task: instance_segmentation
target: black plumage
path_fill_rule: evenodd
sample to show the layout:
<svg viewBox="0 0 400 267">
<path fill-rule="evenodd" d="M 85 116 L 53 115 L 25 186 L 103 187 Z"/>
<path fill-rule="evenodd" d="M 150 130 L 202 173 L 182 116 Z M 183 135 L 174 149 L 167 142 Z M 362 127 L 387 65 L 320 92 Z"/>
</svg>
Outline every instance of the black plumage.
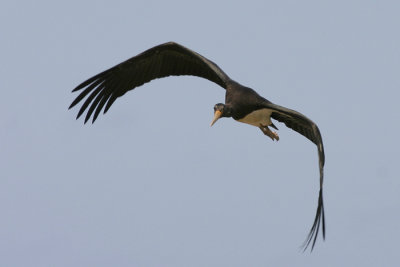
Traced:
<svg viewBox="0 0 400 267">
<path fill-rule="evenodd" d="M 212 124 L 216 122 L 220 117 L 231 117 L 235 120 L 253 125 L 260 128 L 264 134 L 275 140 L 279 140 L 279 136 L 267 127 L 278 128 L 272 123 L 271 118 L 283 123 L 288 127 L 301 134 L 317 145 L 319 159 L 320 183 L 318 205 L 313 225 L 304 244 L 304 250 L 312 243 L 311 251 L 314 247 L 319 231 L 320 224 L 322 227 L 322 235 L 325 240 L 325 220 L 323 198 L 323 170 L 325 159 L 322 138 L 317 125 L 301 113 L 275 104 L 262 97 L 252 89 L 241 85 L 227 76 L 216 64 L 195 52 L 174 42 L 169 42 L 154 47 L 111 68 L 96 75 L 77 86 L 73 91 L 81 91 L 69 108 L 73 107 L 85 98 L 76 118 L 79 118 L 86 110 L 85 123 L 92 117 L 93 123 L 103 109 L 105 114 L 117 98 L 131 90 L 155 79 L 169 76 L 190 75 L 205 78 L 223 87 L 226 91 L 225 104 L 216 104 L 214 108 L 215 114 Z"/>
</svg>

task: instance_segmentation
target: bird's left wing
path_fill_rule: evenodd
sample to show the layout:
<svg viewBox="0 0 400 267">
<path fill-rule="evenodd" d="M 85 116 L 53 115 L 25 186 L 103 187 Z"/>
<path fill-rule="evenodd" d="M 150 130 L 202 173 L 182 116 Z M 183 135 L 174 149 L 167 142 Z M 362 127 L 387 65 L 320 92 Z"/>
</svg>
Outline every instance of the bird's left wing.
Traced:
<svg viewBox="0 0 400 267">
<path fill-rule="evenodd" d="M 323 170 L 325 161 L 324 148 L 322 138 L 319 129 L 315 123 L 299 112 L 268 102 L 264 102 L 263 106 L 272 110 L 271 118 L 283 123 L 288 127 L 299 133 L 307 138 L 317 145 L 319 160 L 320 185 L 318 205 L 313 225 L 303 245 L 305 250 L 312 241 L 311 251 L 313 249 L 319 232 L 320 225 L 322 224 L 322 231 L 323 239 L 325 239 L 325 220 L 323 198 Z"/>
<path fill-rule="evenodd" d="M 93 123 L 103 108 L 105 114 L 116 99 L 131 90 L 155 79 L 171 76 L 190 75 L 207 79 L 217 84 L 226 89 L 230 79 L 216 64 L 197 53 L 179 44 L 172 42 L 168 42 L 149 49 L 136 56 L 129 59 L 107 70 L 100 73 L 78 85 L 73 92 L 82 90 L 72 103 L 69 108 L 73 107 L 86 97 L 85 101 L 78 112 L 77 119 L 88 109 L 85 119 L 85 123 L 93 115 Z"/>
</svg>

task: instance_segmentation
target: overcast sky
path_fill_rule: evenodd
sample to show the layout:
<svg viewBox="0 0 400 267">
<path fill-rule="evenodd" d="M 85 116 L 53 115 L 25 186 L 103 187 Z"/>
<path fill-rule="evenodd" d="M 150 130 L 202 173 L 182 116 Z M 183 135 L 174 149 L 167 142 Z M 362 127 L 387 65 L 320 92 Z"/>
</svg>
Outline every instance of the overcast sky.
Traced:
<svg viewBox="0 0 400 267">
<path fill-rule="evenodd" d="M 399 266 L 400 217 L 399 140 L 400 3 L 396 1 L 218 1 L 212 0 L 192 1 L 5 1 L 0 4 L 0 257 L 0 266 L 329 266 Z M 179 77 L 156 80 L 137 89 L 117 100 L 106 115 L 101 115 L 93 126 L 74 119 L 79 109 L 66 110 L 77 94 L 70 93 L 80 82 L 151 47 L 169 41 L 176 41 L 214 61 L 232 78 L 254 89 L 274 103 L 300 111 L 319 125 L 325 146 L 325 206 L 327 225 L 326 242 L 318 239 L 313 253 L 301 253 L 299 249 L 313 222 L 318 196 L 318 163 L 316 146 L 302 136 L 278 123 L 280 141 L 273 142 L 256 128 L 223 118 L 210 128 L 214 104 L 224 101 L 224 91 L 217 85 L 198 77 Z"/>
</svg>

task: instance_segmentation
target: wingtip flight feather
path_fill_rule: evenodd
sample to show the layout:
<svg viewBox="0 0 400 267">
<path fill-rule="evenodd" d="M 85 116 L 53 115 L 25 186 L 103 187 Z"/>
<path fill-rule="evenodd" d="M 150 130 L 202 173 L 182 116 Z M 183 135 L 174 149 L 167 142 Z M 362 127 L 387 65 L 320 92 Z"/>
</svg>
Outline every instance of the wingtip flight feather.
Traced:
<svg viewBox="0 0 400 267">
<path fill-rule="evenodd" d="M 326 231 L 325 226 L 325 215 L 324 211 L 323 194 L 322 187 L 319 192 L 318 205 L 314 222 L 306 239 L 302 245 L 303 252 L 305 252 L 311 243 L 311 248 L 310 252 L 312 252 L 316 243 L 316 242 L 319 232 L 321 226 L 322 224 L 322 236 L 324 241 L 325 239 L 325 235 Z"/>
</svg>

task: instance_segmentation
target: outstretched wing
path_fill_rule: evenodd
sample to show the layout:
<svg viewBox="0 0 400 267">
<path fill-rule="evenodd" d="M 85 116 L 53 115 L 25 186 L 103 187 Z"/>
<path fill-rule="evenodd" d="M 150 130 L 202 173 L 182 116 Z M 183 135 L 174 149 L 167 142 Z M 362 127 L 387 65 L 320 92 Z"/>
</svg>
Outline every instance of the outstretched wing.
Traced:
<svg viewBox="0 0 400 267">
<path fill-rule="evenodd" d="M 72 103 L 69 108 L 73 107 L 86 97 L 85 101 L 78 112 L 77 119 L 81 116 L 85 110 L 89 107 L 85 119 L 85 123 L 89 120 L 94 111 L 92 123 L 94 122 L 104 106 L 104 113 L 106 113 L 115 100 L 129 91 L 154 79 L 170 76 L 187 75 L 191 75 L 201 77 L 209 80 L 217 84 L 226 89 L 227 83 L 230 79 L 216 64 L 195 52 L 176 43 L 172 42 L 168 42 L 154 47 L 111 68 L 98 74 L 82 83 L 75 88 L 72 92 L 83 90 Z"/>
<path fill-rule="evenodd" d="M 321 135 L 319 130 L 316 124 L 312 121 L 302 114 L 296 111 L 280 106 L 276 105 L 272 103 L 265 103 L 265 107 L 273 110 L 271 117 L 276 120 L 283 123 L 288 127 L 303 135 L 317 145 L 319 160 L 320 182 L 320 186 L 318 204 L 316 214 L 313 225 L 303 245 L 304 250 L 308 247 L 312 240 L 312 244 L 311 251 L 315 244 L 319 231 L 320 226 L 322 223 L 322 231 L 323 239 L 325 239 L 325 220 L 323 198 L 323 169 L 325 160 L 324 149 Z"/>
</svg>

